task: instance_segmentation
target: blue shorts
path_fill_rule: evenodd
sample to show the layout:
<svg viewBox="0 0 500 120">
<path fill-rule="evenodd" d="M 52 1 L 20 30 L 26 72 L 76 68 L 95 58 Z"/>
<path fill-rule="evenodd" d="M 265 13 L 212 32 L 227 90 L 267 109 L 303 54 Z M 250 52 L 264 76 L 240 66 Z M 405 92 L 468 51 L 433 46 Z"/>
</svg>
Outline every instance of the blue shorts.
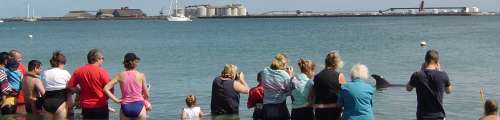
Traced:
<svg viewBox="0 0 500 120">
<path fill-rule="evenodd" d="M 133 118 L 138 117 L 144 106 L 144 101 L 134 101 L 136 102 L 132 102 L 125 104 L 121 104 L 121 112 L 127 117 Z"/>
</svg>

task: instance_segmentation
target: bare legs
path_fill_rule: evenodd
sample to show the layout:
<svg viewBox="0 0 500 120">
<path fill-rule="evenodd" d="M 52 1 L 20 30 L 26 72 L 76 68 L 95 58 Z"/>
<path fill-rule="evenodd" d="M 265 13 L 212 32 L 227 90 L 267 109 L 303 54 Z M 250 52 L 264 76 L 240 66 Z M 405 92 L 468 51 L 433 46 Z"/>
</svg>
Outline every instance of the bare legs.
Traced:
<svg viewBox="0 0 500 120">
<path fill-rule="evenodd" d="M 63 102 L 58 108 L 56 112 L 55 113 L 54 115 L 53 113 L 46 111 L 44 108 L 42 112 L 42 113 L 44 117 L 44 120 L 66 120 L 67 118 L 67 107 L 66 102 Z"/>
</svg>

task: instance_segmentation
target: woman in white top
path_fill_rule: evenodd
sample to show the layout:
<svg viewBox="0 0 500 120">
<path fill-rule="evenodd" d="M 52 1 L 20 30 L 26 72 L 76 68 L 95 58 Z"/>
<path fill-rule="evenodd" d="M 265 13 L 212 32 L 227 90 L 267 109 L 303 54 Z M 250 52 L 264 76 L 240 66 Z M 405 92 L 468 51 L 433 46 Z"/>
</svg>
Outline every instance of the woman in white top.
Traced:
<svg viewBox="0 0 500 120">
<path fill-rule="evenodd" d="M 71 108 L 71 96 L 68 96 L 67 93 L 66 85 L 69 80 L 71 76 L 68 71 L 64 70 L 64 66 L 66 62 L 65 56 L 59 51 L 53 53 L 51 60 L 50 58 L 51 69 L 44 71 L 43 75 L 45 80 L 45 88 L 46 92 L 44 96 L 43 115 L 46 120 L 52 120 L 52 119 L 56 120 L 65 119 L 67 118 L 68 108 Z"/>
<path fill-rule="evenodd" d="M 200 107 L 198 105 L 197 107 L 196 97 L 192 95 L 188 95 L 190 96 L 187 96 L 186 101 L 185 99 L 186 105 L 187 107 L 183 109 L 183 112 L 181 114 L 181 120 L 201 120 L 203 116 L 203 112 L 202 112 Z"/>
</svg>

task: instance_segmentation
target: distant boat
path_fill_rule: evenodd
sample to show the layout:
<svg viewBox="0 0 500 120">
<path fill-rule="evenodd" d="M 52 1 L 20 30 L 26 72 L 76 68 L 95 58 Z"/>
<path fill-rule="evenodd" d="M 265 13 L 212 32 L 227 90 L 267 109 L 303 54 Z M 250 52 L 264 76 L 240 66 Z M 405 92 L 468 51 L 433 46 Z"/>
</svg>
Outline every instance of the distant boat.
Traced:
<svg viewBox="0 0 500 120">
<path fill-rule="evenodd" d="M 180 22 L 189 21 L 193 21 L 188 17 L 187 17 L 182 14 L 178 14 L 178 10 L 177 12 L 178 9 L 177 0 L 175 0 L 175 7 L 174 11 L 175 11 L 174 13 L 170 13 L 170 14 L 171 15 L 167 16 L 167 20 L 170 21 Z M 170 10 L 172 6 L 172 5 L 171 3 Z M 172 11 L 171 9 L 170 12 Z"/>
<path fill-rule="evenodd" d="M 27 15 L 25 19 L 23 19 L 23 21 L 28 22 L 34 22 L 38 20 L 34 17 L 34 10 L 35 9 L 30 9 L 30 3 L 28 0 L 27 5 Z M 30 11 L 32 10 L 32 14 L 30 17 Z"/>
<path fill-rule="evenodd" d="M 23 19 L 23 21 L 28 22 L 36 22 L 38 20 L 35 18 L 25 18 L 27 19 Z"/>
<path fill-rule="evenodd" d="M 168 16 L 167 19 L 169 21 L 174 21 L 178 22 L 187 21 L 192 21 L 189 17 L 181 16 Z"/>
<path fill-rule="evenodd" d="M 4 23 L 4 21 L 0 19 L 0 23 Z"/>
</svg>

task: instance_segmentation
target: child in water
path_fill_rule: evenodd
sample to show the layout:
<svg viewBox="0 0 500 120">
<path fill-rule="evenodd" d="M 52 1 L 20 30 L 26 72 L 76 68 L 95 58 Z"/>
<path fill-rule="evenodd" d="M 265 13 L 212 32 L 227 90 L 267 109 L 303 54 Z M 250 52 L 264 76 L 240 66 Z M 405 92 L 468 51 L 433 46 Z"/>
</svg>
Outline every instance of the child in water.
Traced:
<svg viewBox="0 0 500 120">
<path fill-rule="evenodd" d="M 202 112 L 200 107 L 198 106 L 197 105 L 197 101 L 195 96 L 191 95 L 190 95 L 185 99 L 186 105 L 186 106 L 183 110 L 181 114 L 181 120 L 201 120 L 202 118 L 204 113 Z"/>
<path fill-rule="evenodd" d="M 262 80 L 264 76 L 264 72 L 262 71 L 257 74 L 257 80 L 258 84 L 257 86 L 250 89 L 247 103 L 247 107 L 249 108 L 253 108 L 254 110 L 253 116 L 253 120 L 262 120 L 263 118 L 262 111 L 263 105 L 264 89 L 262 84 Z"/>
<path fill-rule="evenodd" d="M 1 108 L 2 114 L 12 114 L 16 113 L 16 98 L 20 91 L 21 81 L 23 78 L 21 72 L 17 69 L 19 65 L 19 63 L 14 59 L 9 59 L 6 66 L 7 70 L 5 72 L 7 75 L 7 81 L 2 81 L 1 86 L 1 90 L 3 102 L 1 105 Z"/>
<path fill-rule="evenodd" d="M 478 120 L 500 120 L 500 116 L 497 115 L 498 111 L 498 106 L 495 100 L 491 100 L 489 99 L 487 100 L 486 101 L 484 107 L 484 116 L 483 116 Z"/>
</svg>

